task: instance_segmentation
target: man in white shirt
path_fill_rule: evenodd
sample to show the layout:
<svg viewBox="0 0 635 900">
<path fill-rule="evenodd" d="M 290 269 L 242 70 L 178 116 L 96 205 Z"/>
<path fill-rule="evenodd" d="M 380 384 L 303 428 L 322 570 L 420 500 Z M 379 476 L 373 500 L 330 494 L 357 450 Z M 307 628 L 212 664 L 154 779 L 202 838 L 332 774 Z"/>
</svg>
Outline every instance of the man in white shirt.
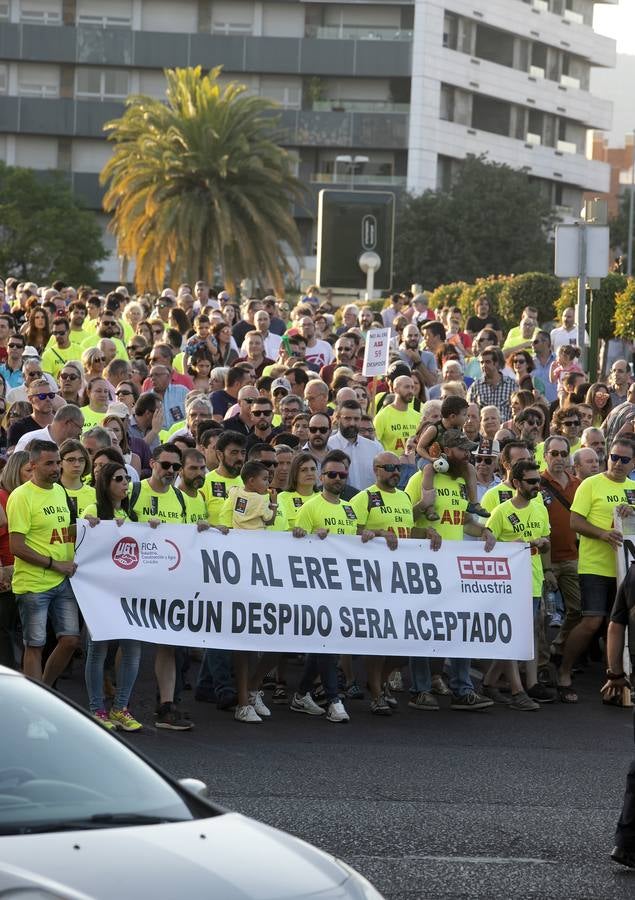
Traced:
<svg viewBox="0 0 635 900">
<path fill-rule="evenodd" d="M 315 337 L 315 325 L 311 316 L 303 316 L 298 323 L 298 330 L 307 342 L 305 358 L 307 362 L 315 364 L 320 368 L 331 363 L 335 358 L 334 352 L 332 347 L 327 341 L 319 340 Z"/>
<path fill-rule="evenodd" d="M 351 459 L 347 484 L 359 491 L 371 486 L 375 481 L 375 475 L 373 467 L 373 461 L 377 454 L 383 452 L 383 448 L 379 441 L 368 439 L 359 435 L 359 427 L 361 423 L 362 410 L 360 404 L 355 400 L 344 400 L 338 407 L 338 430 L 331 435 L 328 441 L 328 450 L 338 449 L 344 451 Z"/>
<path fill-rule="evenodd" d="M 274 334 L 269 330 L 270 326 L 270 315 L 264 310 L 258 310 L 254 316 L 254 323 L 255 329 L 261 336 L 263 341 L 265 357 L 273 360 L 277 359 L 278 354 L 282 340 L 281 336 Z M 242 343 L 241 356 L 247 356 L 247 337 Z"/>
<path fill-rule="evenodd" d="M 561 319 L 562 325 L 551 330 L 550 335 L 553 352 L 557 354 L 558 348 L 563 345 L 577 345 L 577 326 L 575 322 L 575 310 L 572 308 L 568 308 L 563 311 Z M 585 335 L 585 343 L 588 344 L 588 336 Z"/>
<path fill-rule="evenodd" d="M 14 451 L 23 450 L 34 440 L 41 440 L 52 441 L 59 447 L 65 440 L 70 439 L 79 440 L 84 424 L 84 418 L 80 408 L 72 404 L 67 404 L 57 411 L 50 425 L 43 428 L 25 433 L 18 441 Z"/>
</svg>

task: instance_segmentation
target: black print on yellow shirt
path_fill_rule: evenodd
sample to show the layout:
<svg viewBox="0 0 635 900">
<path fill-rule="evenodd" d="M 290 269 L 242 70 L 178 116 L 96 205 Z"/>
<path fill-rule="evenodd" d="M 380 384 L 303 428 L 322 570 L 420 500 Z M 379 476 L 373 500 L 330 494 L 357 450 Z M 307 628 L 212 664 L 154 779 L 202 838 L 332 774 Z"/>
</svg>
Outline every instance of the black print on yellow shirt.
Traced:
<svg viewBox="0 0 635 900">
<path fill-rule="evenodd" d="M 182 515 L 180 511 L 178 512 L 169 510 L 161 512 L 160 517 L 164 519 L 168 519 L 178 521 L 183 521 Z M 155 516 L 159 515 L 158 504 L 152 502 L 150 507 L 142 506 L 142 515 L 155 517 Z M 158 499 L 153 497 L 150 500 L 155 501 Z"/>
<path fill-rule="evenodd" d="M 512 498 L 513 494 L 512 490 L 499 490 L 499 499 L 501 504 L 506 501 Z"/>
<path fill-rule="evenodd" d="M 218 498 L 226 498 L 226 490 L 224 482 L 214 482 L 214 480 L 211 484 L 211 492 L 213 497 Z"/>
<path fill-rule="evenodd" d="M 635 505 L 635 490 L 629 489 L 625 489 L 625 493 L 626 501 L 629 505 Z"/>
<path fill-rule="evenodd" d="M 73 543 L 74 539 L 71 533 L 71 527 L 69 523 L 69 508 L 55 505 L 42 507 L 43 514 L 48 517 L 56 517 L 57 521 L 62 527 L 51 527 L 50 545 L 58 544 Z"/>
<path fill-rule="evenodd" d="M 342 508 L 346 515 L 347 519 L 352 520 L 350 521 L 355 521 L 357 517 L 352 507 L 343 503 Z"/>
<path fill-rule="evenodd" d="M 247 508 L 247 502 L 246 498 L 238 497 L 235 504 L 235 511 L 240 514 L 244 514 Z"/>
<path fill-rule="evenodd" d="M 298 497 L 293 497 L 293 506 L 297 509 L 298 509 L 303 506 L 303 502 L 302 498 Z"/>
<path fill-rule="evenodd" d="M 368 508 L 377 508 L 382 507 L 383 502 L 381 493 L 373 491 L 368 491 Z"/>
</svg>

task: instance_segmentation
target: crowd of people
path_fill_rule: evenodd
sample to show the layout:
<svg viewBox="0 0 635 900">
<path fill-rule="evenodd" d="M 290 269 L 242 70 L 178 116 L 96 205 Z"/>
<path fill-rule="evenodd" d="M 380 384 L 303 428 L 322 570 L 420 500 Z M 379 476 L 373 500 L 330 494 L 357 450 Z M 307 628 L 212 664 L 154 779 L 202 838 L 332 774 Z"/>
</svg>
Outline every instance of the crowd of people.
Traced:
<svg viewBox="0 0 635 900">
<path fill-rule="evenodd" d="M 539 322 L 537 311 L 527 305 L 517 325 L 506 330 L 484 295 L 465 322 L 458 307 L 429 308 L 429 295 L 404 292 L 388 298 L 381 312 L 356 302 L 337 309 L 313 287 L 294 305 L 273 296 L 237 299 L 202 282 L 164 290 L 158 298 L 132 297 L 123 285 L 105 295 L 59 282 L 44 287 L 10 278 L 0 284 L 0 382 L 3 456 L 0 477 L 0 661 L 54 686 L 83 646 L 87 704 L 105 728 L 138 731 L 142 726 L 130 710 L 143 647 L 136 641 L 101 642 L 86 634 L 72 589 L 76 520 L 190 524 L 200 528 L 290 531 L 297 538 L 347 534 L 394 548 L 401 539 L 425 539 L 433 553 L 443 541 L 473 540 L 487 553 L 500 541 L 523 541 L 531 551 L 535 657 L 525 662 L 337 657 L 331 654 L 306 654 L 298 678 L 287 655 L 207 649 L 193 685 L 195 700 L 233 711 L 237 723 L 260 724 L 277 704 L 336 723 L 348 721 L 351 704 L 367 698 L 372 715 L 392 716 L 401 691 L 412 710 L 483 710 L 496 704 L 518 711 L 536 711 L 549 702 L 578 703 L 573 679 L 578 667 L 600 648 L 608 618 L 621 627 L 628 623 L 627 605 L 616 603 L 616 553 L 623 541 L 621 525 L 635 510 L 635 384 L 628 359 L 612 359 L 606 380 L 590 383 L 581 365 L 573 310 L 565 310 L 560 324 Z M 194 655 L 186 648 L 153 646 L 157 696 L 155 727 L 187 731 L 194 724 L 178 703 L 188 685 Z M 366 336 L 376 326 L 392 329 L 388 373 L 374 381 L 361 374 Z M 628 676 L 614 663 L 603 692 L 606 702 L 617 702 Z"/>
</svg>

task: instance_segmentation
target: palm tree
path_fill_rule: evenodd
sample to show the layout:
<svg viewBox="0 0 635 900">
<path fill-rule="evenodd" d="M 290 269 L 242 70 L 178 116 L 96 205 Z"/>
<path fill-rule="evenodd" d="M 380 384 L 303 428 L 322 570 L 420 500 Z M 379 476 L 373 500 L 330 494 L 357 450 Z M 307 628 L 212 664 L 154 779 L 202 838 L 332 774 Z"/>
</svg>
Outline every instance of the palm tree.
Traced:
<svg viewBox="0 0 635 900">
<path fill-rule="evenodd" d="M 232 287 L 245 277 L 260 278 L 280 290 L 290 267 L 285 250 L 299 256 L 300 240 L 291 205 L 302 197 L 302 185 L 291 173 L 289 154 L 274 141 L 273 104 L 263 98 L 246 95 L 246 87 L 233 83 L 223 89 L 218 82 L 220 66 L 205 74 L 198 68 L 166 70 L 167 103 L 141 95 L 130 96 L 123 116 L 104 125 L 116 149 L 100 174 L 102 183 L 107 185 L 103 209 L 113 214 L 110 226 L 117 238 L 119 254 L 136 260 L 136 286 L 139 291 L 161 289 L 167 280 L 172 283 L 200 278 L 211 281 L 219 268 L 226 285 Z"/>
</svg>

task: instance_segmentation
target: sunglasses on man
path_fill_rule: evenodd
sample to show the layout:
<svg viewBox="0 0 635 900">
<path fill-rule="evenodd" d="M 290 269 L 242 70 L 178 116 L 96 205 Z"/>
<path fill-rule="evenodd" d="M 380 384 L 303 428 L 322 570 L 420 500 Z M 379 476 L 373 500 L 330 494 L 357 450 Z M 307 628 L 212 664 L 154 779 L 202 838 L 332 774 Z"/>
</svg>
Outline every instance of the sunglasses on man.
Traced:
<svg viewBox="0 0 635 900">
<path fill-rule="evenodd" d="M 48 392 L 46 393 L 39 393 L 31 395 L 32 399 L 36 398 L 42 401 L 47 399 L 52 400 L 55 398 L 56 394 L 52 392 Z"/>
<path fill-rule="evenodd" d="M 620 454 L 610 453 L 610 459 L 614 464 L 619 462 L 623 464 L 623 465 L 627 465 L 632 462 L 632 457 Z"/>
</svg>

